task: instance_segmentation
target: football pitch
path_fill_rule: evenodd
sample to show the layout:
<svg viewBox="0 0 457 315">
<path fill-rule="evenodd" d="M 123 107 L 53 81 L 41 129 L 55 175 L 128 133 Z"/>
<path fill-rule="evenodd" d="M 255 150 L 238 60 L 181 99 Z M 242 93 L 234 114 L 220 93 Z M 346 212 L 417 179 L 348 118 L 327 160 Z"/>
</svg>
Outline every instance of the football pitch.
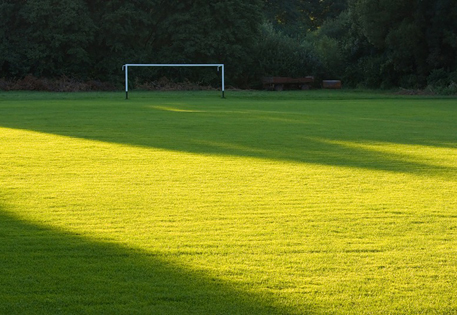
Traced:
<svg viewBox="0 0 457 315">
<path fill-rule="evenodd" d="M 0 314 L 382 314 L 457 313 L 457 98 L 401 96 L 376 92 L 338 91 L 257 92 L 230 91 L 221 99 L 218 92 L 132 92 L 128 101 L 122 93 L 56 93 L 0 92 Z"/>
</svg>

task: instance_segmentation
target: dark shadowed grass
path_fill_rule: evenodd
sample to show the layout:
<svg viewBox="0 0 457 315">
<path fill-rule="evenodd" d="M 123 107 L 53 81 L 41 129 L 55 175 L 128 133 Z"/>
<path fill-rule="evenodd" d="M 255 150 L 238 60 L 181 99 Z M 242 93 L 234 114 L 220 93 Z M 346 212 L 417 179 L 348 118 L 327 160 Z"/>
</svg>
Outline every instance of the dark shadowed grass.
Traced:
<svg viewBox="0 0 457 315">
<path fill-rule="evenodd" d="M 133 314 L 137 313 L 152 314 L 288 314 L 287 310 L 268 303 L 266 296 L 259 296 L 238 290 L 228 283 L 201 273 L 192 272 L 178 265 L 174 265 L 153 254 L 113 244 L 94 241 L 77 234 L 25 222 L 6 213 L 1 208 L 0 219 L 0 259 L 1 263 L 0 276 L 0 314 L 86 314 Z"/>
</svg>

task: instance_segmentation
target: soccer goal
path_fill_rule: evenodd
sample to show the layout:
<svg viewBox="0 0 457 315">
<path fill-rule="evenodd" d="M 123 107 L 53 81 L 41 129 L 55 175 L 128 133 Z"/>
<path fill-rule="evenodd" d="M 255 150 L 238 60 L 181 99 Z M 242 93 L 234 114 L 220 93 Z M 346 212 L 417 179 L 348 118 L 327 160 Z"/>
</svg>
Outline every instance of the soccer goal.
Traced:
<svg viewBox="0 0 457 315">
<path fill-rule="evenodd" d="M 128 99 L 128 68 L 131 67 L 217 67 L 218 72 L 221 68 L 221 97 L 225 99 L 225 87 L 224 68 L 224 64 L 125 64 L 121 67 L 125 72 L 125 87 L 126 99 Z"/>
</svg>

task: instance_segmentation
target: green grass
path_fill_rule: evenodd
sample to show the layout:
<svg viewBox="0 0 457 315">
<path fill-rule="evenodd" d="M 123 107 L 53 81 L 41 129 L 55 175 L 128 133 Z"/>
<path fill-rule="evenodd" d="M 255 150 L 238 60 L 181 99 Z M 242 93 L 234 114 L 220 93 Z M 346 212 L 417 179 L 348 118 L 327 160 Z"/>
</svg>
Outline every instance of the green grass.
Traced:
<svg viewBox="0 0 457 315">
<path fill-rule="evenodd" d="M 122 93 L 53 94 L 49 93 L 0 93 L 0 314 L 70 313 L 225 314 L 322 314 L 457 313 L 457 102 L 456 98 L 409 97 L 369 92 L 345 91 L 303 91 L 297 92 L 228 92 L 224 100 L 215 92 L 150 93 L 132 92 L 127 102 Z"/>
</svg>

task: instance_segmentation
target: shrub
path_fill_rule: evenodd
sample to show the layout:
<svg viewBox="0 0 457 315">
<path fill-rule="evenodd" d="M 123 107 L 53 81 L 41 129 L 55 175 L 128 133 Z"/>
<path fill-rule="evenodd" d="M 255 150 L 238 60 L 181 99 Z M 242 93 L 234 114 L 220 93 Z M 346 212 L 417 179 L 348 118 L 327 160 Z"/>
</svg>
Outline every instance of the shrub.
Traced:
<svg viewBox="0 0 457 315">
<path fill-rule="evenodd" d="M 255 46 L 253 71 L 256 73 L 256 80 L 260 81 L 260 77 L 265 76 L 278 76 L 301 77 L 309 75 L 318 76 L 322 73 L 322 65 L 312 48 L 301 41 L 287 36 L 276 30 L 269 24 L 264 24 L 261 29 L 262 34 Z"/>
<path fill-rule="evenodd" d="M 449 72 L 443 69 L 434 69 L 430 74 L 427 79 L 428 84 L 427 88 L 437 94 L 441 94 L 448 95 L 457 94 L 457 71 L 453 72 Z"/>
</svg>

